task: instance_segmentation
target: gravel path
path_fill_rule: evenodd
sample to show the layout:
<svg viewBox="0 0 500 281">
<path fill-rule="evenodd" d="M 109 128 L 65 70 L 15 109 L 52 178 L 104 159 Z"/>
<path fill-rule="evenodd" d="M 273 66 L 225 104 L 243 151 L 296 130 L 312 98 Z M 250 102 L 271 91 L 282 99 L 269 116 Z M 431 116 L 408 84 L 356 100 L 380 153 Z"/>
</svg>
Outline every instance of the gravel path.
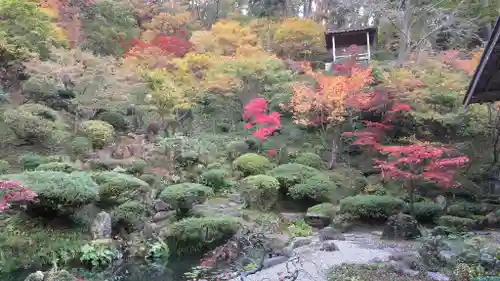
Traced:
<svg viewBox="0 0 500 281">
<path fill-rule="evenodd" d="M 329 252 L 317 250 L 310 246 L 304 246 L 294 250 L 295 254 L 300 257 L 303 262 L 301 273 L 296 281 L 323 281 L 327 280 L 327 273 L 329 268 L 335 265 L 346 263 L 368 263 L 375 259 L 387 260 L 393 251 L 365 248 L 352 241 L 334 241 L 339 249 L 338 251 Z M 270 281 L 279 280 L 278 276 L 280 272 L 286 272 L 286 264 L 280 264 L 269 268 L 264 269 L 253 275 L 247 276 L 247 281 Z M 231 281 L 240 281 L 237 277 Z"/>
</svg>

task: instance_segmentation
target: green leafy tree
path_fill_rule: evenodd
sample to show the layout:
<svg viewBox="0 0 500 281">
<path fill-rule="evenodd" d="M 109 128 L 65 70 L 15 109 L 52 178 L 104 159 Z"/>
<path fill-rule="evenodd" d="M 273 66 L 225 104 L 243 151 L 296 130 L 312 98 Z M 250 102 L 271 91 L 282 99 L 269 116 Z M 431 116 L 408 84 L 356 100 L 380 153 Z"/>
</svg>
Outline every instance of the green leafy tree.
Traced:
<svg viewBox="0 0 500 281">
<path fill-rule="evenodd" d="M 86 37 L 85 42 L 83 47 L 90 50 L 96 54 L 103 55 L 121 56 L 124 52 L 123 41 L 132 38 L 137 38 L 139 29 L 131 7 L 115 0 L 106 0 L 104 1 L 97 1 L 90 6 L 82 10 L 82 28 Z"/>
<path fill-rule="evenodd" d="M 36 2 L 29 0 L 2 0 L 0 3 L 0 56 L 9 60 L 19 58 L 24 58 L 30 55 L 35 54 L 43 58 L 49 56 L 51 44 L 55 42 L 55 32 L 49 17 L 38 9 Z"/>
</svg>

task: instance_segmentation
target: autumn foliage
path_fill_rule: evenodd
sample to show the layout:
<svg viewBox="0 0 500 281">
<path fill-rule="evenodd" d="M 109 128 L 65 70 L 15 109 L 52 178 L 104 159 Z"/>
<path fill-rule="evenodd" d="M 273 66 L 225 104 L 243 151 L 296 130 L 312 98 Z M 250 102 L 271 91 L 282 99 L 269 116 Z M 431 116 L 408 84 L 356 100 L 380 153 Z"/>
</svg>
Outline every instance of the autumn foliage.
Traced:
<svg viewBox="0 0 500 281">
<path fill-rule="evenodd" d="M 302 66 L 306 74 L 315 79 L 316 85 L 313 87 L 298 83 L 292 85 L 293 89 L 293 93 L 289 106 L 293 113 L 295 122 L 302 124 L 315 124 L 329 122 L 340 122 L 344 120 L 346 112 L 345 101 L 352 96 L 361 93 L 364 88 L 370 84 L 373 80 L 370 69 L 349 60 L 344 63 L 339 65 L 338 69 L 342 71 L 342 75 L 330 75 L 318 72 L 314 72 L 311 67 L 310 63 L 303 63 Z"/>
<path fill-rule="evenodd" d="M 242 117 L 248 121 L 245 125 L 245 128 L 250 129 L 256 127 L 258 128 L 252 135 L 256 137 L 262 141 L 266 140 L 277 131 L 281 128 L 280 114 L 277 112 L 272 112 L 268 114 L 268 103 L 266 99 L 262 98 L 255 98 L 248 103 L 244 108 L 244 113 Z"/>
<path fill-rule="evenodd" d="M 3 195 L 0 199 L 0 211 L 3 211 L 9 208 L 11 202 L 28 201 L 34 200 L 37 196 L 35 192 L 32 191 L 32 189 L 23 187 L 20 183 L 16 181 L 6 180 L 2 180 L 0 183 L 0 189 Z"/>
<path fill-rule="evenodd" d="M 453 150 L 440 146 L 433 145 L 425 143 L 419 143 L 408 145 L 386 145 L 382 144 L 385 137 L 385 132 L 393 128 L 391 124 L 395 119 L 404 117 L 405 113 L 413 110 L 408 104 L 393 103 L 380 122 L 364 121 L 366 128 L 356 132 L 346 132 L 344 135 L 357 137 L 352 145 L 358 145 L 379 153 L 383 156 L 382 159 L 375 160 L 376 166 L 374 166 L 382 171 L 381 176 L 388 179 L 409 183 L 409 188 L 414 189 L 413 183 L 417 181 L 423 181 L 434 182 L 444 187 L 450 187 L 454 186 L 454 176 L 459 168 L 465 165 L 470 160 L 464 156 L 456 156 Z M 377 94 L 373 94 L 371 99 L 378 100 L 382 100 Z M 363 110 L 370 109 L 364 106 Z"/>
</svg>

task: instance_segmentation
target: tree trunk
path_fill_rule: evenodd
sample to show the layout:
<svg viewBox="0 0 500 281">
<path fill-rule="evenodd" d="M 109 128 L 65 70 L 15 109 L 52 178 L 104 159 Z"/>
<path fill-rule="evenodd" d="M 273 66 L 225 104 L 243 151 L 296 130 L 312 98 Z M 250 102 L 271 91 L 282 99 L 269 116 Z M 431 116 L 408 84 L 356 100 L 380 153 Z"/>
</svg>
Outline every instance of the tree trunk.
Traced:
<svg viewBox="0 0 500 281">
<path fill-rule="evenodd" d="M 329 170 L 330 169 L 334 169 L 337 164 L 337 157 L 338 149 L 340 141 L 340 129 L 335 128 L 334 134 L 332 139 L 331 148 L 331 154 L 330 161 L 328 165 Z"/>
<path fill-rule="evenodd" d="M 411 14 L 411 1 L 407 0 L 403 2 L 403 15 L 401 20 L 401 24 L 402 28 L 399 33 L 399 48 L 398 53 L 397 66 L 400 67 L 406 62 L 411 51 L 411 32 L 410 28 Z"/>
</svg>

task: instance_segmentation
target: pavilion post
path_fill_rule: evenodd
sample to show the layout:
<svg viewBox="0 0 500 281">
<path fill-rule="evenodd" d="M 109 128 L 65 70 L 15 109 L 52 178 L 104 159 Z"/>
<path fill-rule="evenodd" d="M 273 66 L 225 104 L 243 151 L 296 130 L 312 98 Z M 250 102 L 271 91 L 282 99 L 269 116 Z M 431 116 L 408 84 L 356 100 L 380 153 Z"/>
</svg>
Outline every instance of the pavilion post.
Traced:
<svg viewBox="0 0 500 281">
<path fill-rule="evenodd" d="M 371 55 L 370 40 L 369 32 L 366 32 L 367 48 L 368 57 L 368 61 L 371 61 Z"/>
<path fill-rule="evenodd" d="M 332 34 L 332 48 L 333 62 L 331 63 L 335 64 L 336 60 L 336 48 L 335 39 L 335 35 Z"/>
</svg>

